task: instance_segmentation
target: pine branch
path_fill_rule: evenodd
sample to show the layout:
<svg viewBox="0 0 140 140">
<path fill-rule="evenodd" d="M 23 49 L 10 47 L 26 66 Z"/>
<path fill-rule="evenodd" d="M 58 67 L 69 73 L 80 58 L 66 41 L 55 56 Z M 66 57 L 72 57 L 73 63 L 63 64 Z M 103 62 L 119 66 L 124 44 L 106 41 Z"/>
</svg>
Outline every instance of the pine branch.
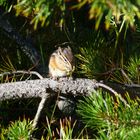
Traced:
<svg viewBox="0 0 140 140">
<path fill-rule="evenodd" d="M 77 113 L 81 116 L 82 120 L 86 125 L 87 127 L 92 129 L 93 130 L 97 130 L 99 138 L 96 139 L 134 139 L 130 136 L 139 136 L 139 132 L 140 128 L 139 126 L 140 122 L 139 113 L 140 115 L 139 101 L 138 97 L 136 100 L 131 100 L 129 95 L 125 93 L 126 100 L 129 104 L 129 106 L 125 106 L 123 102 L 118 97 L 114 98 L 110 96 L 110 94 L 101 90 L 99 90 L 90 96 L 85 98 L 85 100 L 80 100 L 78 105 L 77 108 Z M 100 138 L 103 136 L 105 138 Z"/>
</svg>

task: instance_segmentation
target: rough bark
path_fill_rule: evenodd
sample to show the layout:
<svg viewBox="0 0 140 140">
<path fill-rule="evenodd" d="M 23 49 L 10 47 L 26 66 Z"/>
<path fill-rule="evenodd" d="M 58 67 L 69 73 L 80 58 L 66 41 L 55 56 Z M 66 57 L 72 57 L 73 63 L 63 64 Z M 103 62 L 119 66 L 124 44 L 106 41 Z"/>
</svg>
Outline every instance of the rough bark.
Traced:
<svg viewBox="0 0 140 140">
<path fill-rule="evenodd" d="M 60 92 L 64 94 L 71 94 L 74 96 L 81 95 L 85 95 L 94 91 L 97 86 L 96 82 L 93 80 L 85 79 L 81 79 L 79 78 L 74 80 L 70 78 L 61 78 L 58 80 L 56 80 L 48 78 L 43 78 L 45 79 L 37 80 L 19 81 L 20 82 L 6 83 L 0 84 L 0 101 L 11 99 L 30 98 L 42 97 L 45 94 L 43 93 L 48 94 L 56 93 Z"/>
</svg>

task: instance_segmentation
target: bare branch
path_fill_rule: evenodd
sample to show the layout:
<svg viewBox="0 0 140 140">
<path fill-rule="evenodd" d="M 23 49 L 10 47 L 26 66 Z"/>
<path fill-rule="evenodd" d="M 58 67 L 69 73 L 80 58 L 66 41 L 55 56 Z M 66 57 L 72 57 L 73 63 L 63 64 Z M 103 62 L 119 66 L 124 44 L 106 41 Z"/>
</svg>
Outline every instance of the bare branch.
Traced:
<svg viewBox="0 0 140 140">
<path fill-rule="evenodd" d="M 41 100 L 38 107 L 37 112 L 33 121 L 33 126 L 32 124 L 33 128 L 34 130 L 36 127 L 41 114 L 41 112 L 44 107 L 46 101 L 48 97 L 47 94 L 46 96 L 44 92 L 44 95 Z"/>
<path fill-rule="evenodd" d="M 101 74 L 105 75 L 110 74 L 115 71 L 117 71 L 117 70 L 121 72 L 122 74 L 127 80 L 130 84 L 133 84 L 132 80 L 131 80 L 122 68 L 114 68 L 104 73 Z"/>
<path fill-rule="evenodd" d="M 106 89 L 110 91 L 117 97 L 126 105 L 129 107 L 130 107 L 129 104 L 128 105 L 126 101 L 123 97 L 122 99 L 122 96 L 115 91 L 115 90 L 110 87 L 106 85 L 101 83 L 97 83 L 99 87 L 105 88 Z"/>
<path fill-rule="evenodd" d="M 81 95 L 86 95 L 91 92 L 95 90 L 96 85 L 94 81 L 93 83 L 93 80 L 85 79 L 80 79 L 73 80 L 69 78 L 60 78 L 59 80 L 55 80 L 50 78 L 43 78 L 45 79 L 37 80 L 33 80 L 21 81 L 17 82 L 0 84 L 0 101 L 5 100 L 11 99 L 30 98 L 42 97 L 44 94 L 45 92 L 46 94 L 51 93 L 55 93 L 60 92 L 64 94 L 73 94 L 74 96 Z M 47 93 L 46 92 L 47 89 Z"/>
<path fill-rule="evenodd" d="M 101 87 L 102 87 L 108 90 L 112 93 L 116 95 L 126 104 L 126 103 L 118 93 L 111 88 L 106 85 L 100 83 L 93 80 L 87 79 L 78 78 L 74 80 L 70 78 L 60 78 L 59 80 L 55 80 L 50 78 L 43 78 L 45 79 L 37 80 L 33 80 L 23 81 L 11 83 L 0 84 L 0 101 L 5 100 L 11 99 L 28 98 L 32 98 L 41 97 L 41 99 L 44 95 L 44 93 L 47 95 L 54 93 L 58 93 L 59 92 L 65 94 L 72 94 L 73 96 L 77 96 L 81 95 L 82 96 L 86 96 L 90 94 L 91 92 L 95 91 L 96 88 Z"/>
<path fill-rule="evenodd" d="M 43 79 L 43 78 L 38 72 L 34 71 L 29 71 L 17 70 L 19 71 L 6 72 L 0 74 L 0 76 L 8 75 L 21 73 L 24 74 L 29 74 L 36 75 L 39 79 Z"/>
</svg>

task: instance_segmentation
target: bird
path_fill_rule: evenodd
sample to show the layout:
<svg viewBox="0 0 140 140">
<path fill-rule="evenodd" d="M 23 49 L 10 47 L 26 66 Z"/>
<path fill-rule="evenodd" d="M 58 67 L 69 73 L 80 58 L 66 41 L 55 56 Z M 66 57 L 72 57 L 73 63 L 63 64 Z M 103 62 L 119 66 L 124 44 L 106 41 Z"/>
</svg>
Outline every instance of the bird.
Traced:
<svg viewBox="0 0 140 140">
<path fill-rule="evenodd" d="M 49 73 L 50 77 L 54 78 L 55 79 L 61 77 L 70 77 L 72 74 L 75 68 L 74 56 L 70 47 L 69 46 L 64 48 L 60 47 L 58 47 L 58 49 L 53 52 L 50 57 L 49 62 Z"/>
</svg>

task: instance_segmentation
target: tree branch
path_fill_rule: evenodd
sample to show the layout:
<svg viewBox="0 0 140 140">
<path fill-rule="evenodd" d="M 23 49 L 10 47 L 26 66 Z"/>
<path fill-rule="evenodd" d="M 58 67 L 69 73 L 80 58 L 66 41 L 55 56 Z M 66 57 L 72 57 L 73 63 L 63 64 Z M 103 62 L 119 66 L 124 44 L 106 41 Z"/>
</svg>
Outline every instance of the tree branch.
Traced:
<svg viewBox="0 0 140 140">
<path fill-rule="evenodd" d="M 0 78 L 1 77 L 5 75 L 8 75 L 13 74 L 11 75 L 15 74 L 19 74 L 17 73 L 22 74 L 36 75 L 39 79 L 43 79 L 42 74 L 41 76 L 38 72 L 34 71 L 30 71 L 18 70 L 19 71 L 6 72 L 0 74 Z"/>
<path fill-rule="evenodd" d="M 44 96 L 43 96 L 41 101 L 40 102 L 38 107 L 37 112 L 33 121 L 33 125 L 32 126 L 34 130 L 36 127 L 41 114 L 41 112 L 43 109 L 46 101 L 48 97 L 47 94 L 46 96 L 44 92 Z"/>
<path fill-rule="evenodd" d="M 127 106 L 129 106 L 125 100 L 114 90 L 108 86 L 102 83 L 96 82 L 95 80 L 85 79 L 78 78 L 74 80 L 75 79 L 69 78 L 60 78 L 59 80 L 55 80 L 50 78 L 43 78 L 45 79 L 36 80 L 18 81 L 20 82 L 6 83 L 0 84 L 0 101 L 9 100 L 7 99 L 12 99 L 29 98 L 33 98 L 40 97 L 41 99 L 40 103 L 38 107 L 37 112 L 34 119 L 33 124 L 33 129 L 35 128 L 37 124 L 46 100 L 47 100 L 50 95 L 54 95 L 54 93 L 56 93 L 71 94 L 75 97 L 76 96 L 80 96 L 78 95 L 85 96 L 89 95 L 94 91 L 95 93 L 95 89 L 100 87 L 104 88 L 108 90 L 116 96 Z"/>
<path fill-rule="evenodd" d="M 45 79 L 37 80 L 32 80 L 22 81 L 10 83 L 6 83 L 0 84 L 0 101 L 11 99 L 30 98 L 42 97 L 44 94 L 44 93 L 48 94 L 60 92 L 64 94 L 73 94 L 74 96 L 81 95 L 85 95 L 92 91 L 94 91 L 96 86 L 95 82 L 92 81 L 94 80 L 84 79 L 80 79 L 73 80 L 69 78 L 61 78 L 58 80 L 54 80 L 50 78 L 43 78 Z"/>
<path fill-rule="evenodd" d="M 95 81 L 95 80 L 86 79 L 78 78 L 74 80 L 71 78 L 60 78 L 59 80 L 55 80 L 50 78 L 43 78 L 45 79 L 36 80 L 32 80 L 16 82 L 10 83 L 0 84 L 0 101 L 11 99 L 30 98 L 34 98 L 38 97 L 42 98 L 46 93 L 46 96 L 54 94 L 59 92 L 63 94 L 70 94 L 74 96 L 74 97 L 77 96 L 81 95 L 82 96 L 86 96 L 90 94 L 91 92 L 95 91 L 95 89 L 100 87 L 104 88 L 108 90 L 112 93 L 116 95 L 126 104 L 126 103 L 122 97 L 116 92 L 111 88 L 106 85 L 100 83 Z"/>
</svg>

